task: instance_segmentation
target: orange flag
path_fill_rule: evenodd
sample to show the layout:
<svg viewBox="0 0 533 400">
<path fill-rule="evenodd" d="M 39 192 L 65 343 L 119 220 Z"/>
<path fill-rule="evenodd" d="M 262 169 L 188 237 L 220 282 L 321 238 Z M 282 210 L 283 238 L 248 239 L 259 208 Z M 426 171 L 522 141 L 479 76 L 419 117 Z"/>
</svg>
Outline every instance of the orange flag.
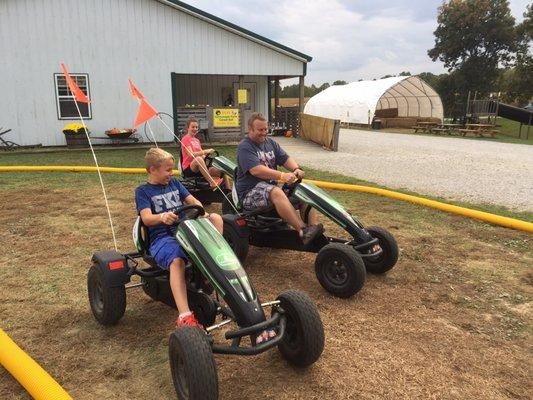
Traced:
<svg viewBox="0 0 533 400">
<path fill-rule="evenodd" d="M 130 77 L 128 80 L 130 88 L 132 95 L 140 100 L 144 99 L 145 98 L 143 94 L 139 91 L 133 83 Z"/>
<path fill-rule="evenodd" d="M 135 128 L 140 125 L 149 120 L 155 116 L 159 114 L 158 113 L 143 97 L 140 101 L 140 102 L 136 118 L 134 124 L 134 128 Z"/>
<path fill-rule="evenodd" d="M 78 86 L 72 78 L 69 73 L 65 65 L 66 64 L 61 63 L 60 66 L 66 78 L 67 83 L 71 92 L 74 94 L 76 101 L 85 103 L 89 103 L 90 101 L 88 98 Z"/>
</svg>

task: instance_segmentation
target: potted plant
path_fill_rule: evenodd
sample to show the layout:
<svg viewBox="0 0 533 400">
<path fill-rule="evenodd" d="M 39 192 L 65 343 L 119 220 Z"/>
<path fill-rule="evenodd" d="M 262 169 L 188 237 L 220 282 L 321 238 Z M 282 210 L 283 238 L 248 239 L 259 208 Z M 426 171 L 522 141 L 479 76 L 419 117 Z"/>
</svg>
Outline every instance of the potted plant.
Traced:
<svg viewBox="0 0 533 400">
<path fill-rule="evenodd" d="M 88 147 L 89 145 L 87 136 L 86 131 L 83 125 L 79 123 L 71 123 L 63 126 L 63 133 L 65 137 L 68 148 L 79 148 Z M 87 129 L 87 133 L 90 134 L 88 127 Z"/>
</svg>

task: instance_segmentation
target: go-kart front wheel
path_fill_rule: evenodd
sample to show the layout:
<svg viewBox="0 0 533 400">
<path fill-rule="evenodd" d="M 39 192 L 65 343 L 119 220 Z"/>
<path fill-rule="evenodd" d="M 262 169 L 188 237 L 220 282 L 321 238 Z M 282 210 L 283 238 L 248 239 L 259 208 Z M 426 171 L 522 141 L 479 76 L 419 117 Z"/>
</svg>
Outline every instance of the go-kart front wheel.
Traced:
<svg viewBox="0 0 533 400">
<path fill-rule="evenodd" d="M 315 305 L 307 294 L 299 291 L 289 290 L 279 295 L 277 299 L 280 301 L 280 306 L 284 310 L 287 322 L 284 339 L 279 343 L 278 348 L 281 354 L 288 362 L 299 367 L 306 367 L 316 362 L 322 353 L 324 346 L 324 333 L 322 321 Z"/>
<path fill-rule="evenodd" d="M 386 272 L 393 268 L 398 259 L 399 253 L 398 245 L 393 235 L 383 228 L 377 227 L 370 227 L 366 229 L 372 237 L 377 238 L 380 246 L 383 252 L 379 255 L 374 257 L 365 257 L 364 260 L 365 265 L 368 272 L 377 274 L 381 274 Z"/>
<path fill-rule="evenodd" d="M 323 247 L 319 252 L 315 261 L 315 271 L 317 278 L 322 286 L 329 292 L 334 295 L 341 298 L 346 298 L 350 297 L 356 293 L 363 287 L 366 277 L 365 265 L 362 258 L 358 252 L 348 245 L 337 243 L 330 243 Z"/>
<path fill-rule="evenodd" d="M 104 275 L 98 265 L 93 264 L 89 270 L 87 280 L 89 300 L 92 312 L 96 320 L 103 325 L 116 325 L 125 313 L 126 305 L 126 294 L 124 285 L 116 287 L 110 287 L 104 279 Z"/>
<path fill-rule="evenodd" d="M 204 333 L 197 328 L 189 327 L 182 327 L 174 331 L 171 335 L 169 341 L 169 358 L 172 377 L 178 399 L 183 400 L 214 400 L 218 399 L 218 380 L 215 362 L 211 348 Z"/>
</svg>

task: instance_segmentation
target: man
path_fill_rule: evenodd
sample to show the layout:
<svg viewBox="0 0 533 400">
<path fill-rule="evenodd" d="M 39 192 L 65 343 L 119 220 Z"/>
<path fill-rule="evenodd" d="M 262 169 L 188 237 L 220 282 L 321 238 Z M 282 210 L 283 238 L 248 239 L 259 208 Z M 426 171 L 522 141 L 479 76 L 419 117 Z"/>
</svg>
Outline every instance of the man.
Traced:
<svg viewBox="0 0 533 400">
<path fill-rule="evenodd" d="M 274 140 L 267 136 L 268 128 L 267 119 L 260 113 L 253 113 L 248 120 L 248 134 L 240 143 L 237 150 L 237 168 L 236 186 L 238 197 L 246 210 L 253 210 L 273 204 L 280 217 L 298 232 L 305 246 L 324 231 L 322 224 L 316 224 L 317 219 L 316 211 L 312 209 L 309 214 L 309 226 L 304 224 L 301 217 L 290 202 L 283 190 L 277 186 L 277 181 L 284 183 L 290 183 L 304 177 L 304 172 L 298 166 L 295 160 L 288 155 Z M 307 206 L 303 203 L 300 207 L 300 213 L 302 216 Z M 277 170 L 277 166 L 282 166 L 289 171 L 285 173 Z"/>
</svg>

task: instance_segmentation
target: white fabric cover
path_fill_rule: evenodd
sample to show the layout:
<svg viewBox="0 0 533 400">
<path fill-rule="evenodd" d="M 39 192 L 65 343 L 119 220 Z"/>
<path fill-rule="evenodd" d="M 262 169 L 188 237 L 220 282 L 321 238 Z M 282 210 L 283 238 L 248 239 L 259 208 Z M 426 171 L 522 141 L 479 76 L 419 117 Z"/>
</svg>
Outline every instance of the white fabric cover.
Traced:
<svg viewBox="0 0 533 400">
<path fill-rule="evenodd" d="M 332 86 L 309 99 L 304 109 L 304 113 L 327 118 L 338 119 L 342 122 L 365 124 L 372 120 L 376 110 L 392 108 L 398 108 L 398 117 L 435 117 L 443 119 L 443 110 L 441 98 L 429 85 L 417 76 L 403 76 L 399 77 L 393 77 L 372 81 L 362 81 L 341 85 Z"/>
</svg>

